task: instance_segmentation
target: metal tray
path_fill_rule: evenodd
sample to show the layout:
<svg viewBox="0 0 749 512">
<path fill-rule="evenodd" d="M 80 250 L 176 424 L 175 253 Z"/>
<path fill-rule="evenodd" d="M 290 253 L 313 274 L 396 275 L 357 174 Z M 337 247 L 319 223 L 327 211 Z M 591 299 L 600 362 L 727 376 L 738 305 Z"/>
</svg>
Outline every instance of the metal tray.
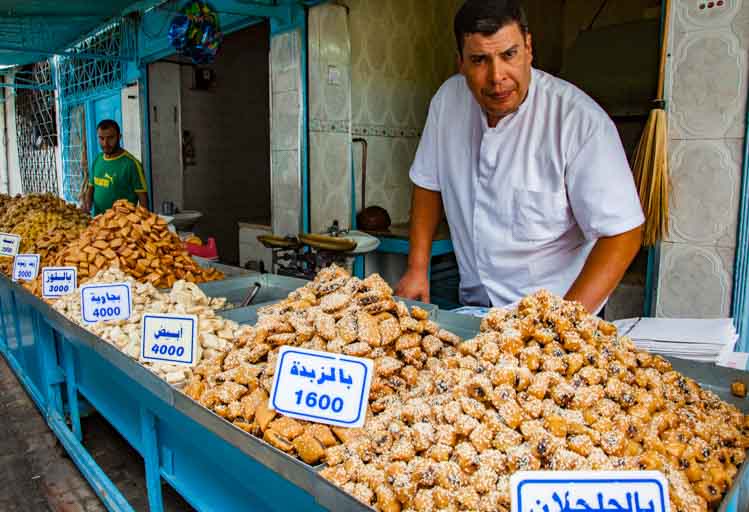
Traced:
<svg viewBox="0 0 749 512">
<path fill-rule="evenodd" d="M 192 256 L 195 261 L 201 266 L 205 268 L 214 268 L 222 272 L 228 278 L 243 276 L 252 274 L 255 272 L 239 267 L 231 266 L 196 256 Z"/>
</svg>

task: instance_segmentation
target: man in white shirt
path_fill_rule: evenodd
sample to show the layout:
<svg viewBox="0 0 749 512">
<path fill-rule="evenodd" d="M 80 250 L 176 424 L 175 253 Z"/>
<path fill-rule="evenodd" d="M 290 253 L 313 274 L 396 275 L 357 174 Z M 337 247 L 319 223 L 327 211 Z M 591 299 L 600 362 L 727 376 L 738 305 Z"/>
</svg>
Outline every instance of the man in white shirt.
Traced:
<svg viewBox="0 0 749 512">
<path fill-rule="evenodd" d="M 398 295 L 429 302 L 428 273 L 431 243 L 444 211 L 449 224 L 461 278 L 461 302 L 467 305 L 504 306 L 542 287 L 583 305 L 591 312 L 599 311 L 639 250 L 644 217 L 624 150 L 613 122 L 595 102 L 571 84 L 532 68 L 532 43 L 524 12 L 517 0 L 468 0 L 454 18 L 460 74 L 448 79 L 433 98 L 424 132 L 410 174 L 414 187 L 408 269 L 398 286 Z"/>
</svg>

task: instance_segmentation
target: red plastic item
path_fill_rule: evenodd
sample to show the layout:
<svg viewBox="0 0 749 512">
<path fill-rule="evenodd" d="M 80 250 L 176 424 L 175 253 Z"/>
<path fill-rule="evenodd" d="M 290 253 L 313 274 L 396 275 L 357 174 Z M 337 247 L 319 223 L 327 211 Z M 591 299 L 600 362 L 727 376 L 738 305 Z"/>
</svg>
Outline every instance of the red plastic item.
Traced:
<svg viewBox="0 0 749 512">
<path fill-rule="evenodd" d="M 214 261 L 218 261 L 218 253 L 216 243 L 214 237 L 209 237 L 208 242 L 204 245 L 198 245 L 185 242 L 184 244 L 187 251 L 192 255 Z"/>
</svg>

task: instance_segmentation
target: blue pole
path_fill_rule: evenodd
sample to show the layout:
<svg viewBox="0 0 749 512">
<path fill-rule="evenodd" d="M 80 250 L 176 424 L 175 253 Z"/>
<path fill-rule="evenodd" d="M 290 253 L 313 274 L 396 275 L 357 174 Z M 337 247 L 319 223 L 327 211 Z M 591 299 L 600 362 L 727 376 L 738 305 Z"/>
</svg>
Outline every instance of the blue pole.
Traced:
<svg viewBox="0 0 749 512">
<path fill-rule="evenodd" d="M 747 101 L 747 110 L 746 128 L 744 140 L 744 148 L 741 195 L 740 199 L 739 220 L 735 266 L 733 305 L 733 317 L 740 336 L 737 349 L 741 351 L 749 351 L 749 316 L 746 310 L 746 302 L 749 297 L 749 283 L 747 279 L 747 273 L 749 269 L 749 101 Z"/>
</svg>

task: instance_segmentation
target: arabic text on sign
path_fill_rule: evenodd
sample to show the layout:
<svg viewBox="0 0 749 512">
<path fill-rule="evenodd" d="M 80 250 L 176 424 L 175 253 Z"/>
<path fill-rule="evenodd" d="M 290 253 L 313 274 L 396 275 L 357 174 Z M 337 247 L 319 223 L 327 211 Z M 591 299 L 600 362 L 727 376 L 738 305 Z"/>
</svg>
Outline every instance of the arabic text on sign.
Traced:
<svg viewBox="0 0 749 512">
<path fill-rule="evenodd" d="M 59 297 L 70 293 L 77 288 L 77 269 L 73 267 L 46 267 L 42 269 L 42 293 L 44 298 Z"/>
<path fill-rule="evenodd" d="M 14 261 L 12 278 L 15 281 L 23 280 L 28 281 L 36 279 L 38 272 L 39 262 L 40 256 L 37 254 L 16 254 Z"/>
<path fill-rule="evenodd" d="M 552 500 L 556 506 L 549 507 L 549 503 L 543 503 L 539 498 L 534 502 L 538 508 L 531 508 L 531 512 L 643 512 L 655 512 L 655 506 L 653 500 L 648 500 L 647 506 L 643 506 L 640 502 L 640 492 L 626 493 L 626 507 L 622 503 L 613 498 L 609 499 L 605 499 L 603 493 L 597 493 L 596 502 L 592 505 L 582 498 L 575 500 L 574 506 L 570 500 L 570 492 L 564 492 L 564 498 L 560 497 L 559 493 L 554 492 L 552 496 Z"/>
<path fill-rule="evenodd" d="M 143 329 L 141 349 L 141 357 L 144 361 L 165 362 L 190 366 L 194 364 L 197 339 L 197 317 L 193 315 L 166 315 L 146 314 L 143 318 Z"/>
<path fill-rule="evenodd" d="M 81 287 L 81 294 L 82 312 L 83 320 L 88 323 L 95 323 L 100 321 L 119 320 L 125 320 L 129 318 L 131 313 L 131 289 L 129 283 L 114 283 L 105 285 L 85 285 Z"/>
<path fill-rule="evenodd" d="M 620 472 L 600 471 L 534 471 L 514 473 L 511 478 L 512 512 L 669 512 L 668 484 L 662 473 L 651 471 L 624 471 Z"/>
<path fill-rule="evenodd" d="M 296 347 L 281 347 L 271 395 L 270 407 L 284 415 L 304 420 L 352 428 L 362 426 L 365 416 L 372 375 L 372 364 L 371 360 L 303 349 Z"/>
<path fill-rule="evenodd" d="M 18 252 L 20 245 L 21 238 L 16 235 L 4 233 L 0 233 L 0 255 L 7 256 L 15 256 Z"/>
</svg>

